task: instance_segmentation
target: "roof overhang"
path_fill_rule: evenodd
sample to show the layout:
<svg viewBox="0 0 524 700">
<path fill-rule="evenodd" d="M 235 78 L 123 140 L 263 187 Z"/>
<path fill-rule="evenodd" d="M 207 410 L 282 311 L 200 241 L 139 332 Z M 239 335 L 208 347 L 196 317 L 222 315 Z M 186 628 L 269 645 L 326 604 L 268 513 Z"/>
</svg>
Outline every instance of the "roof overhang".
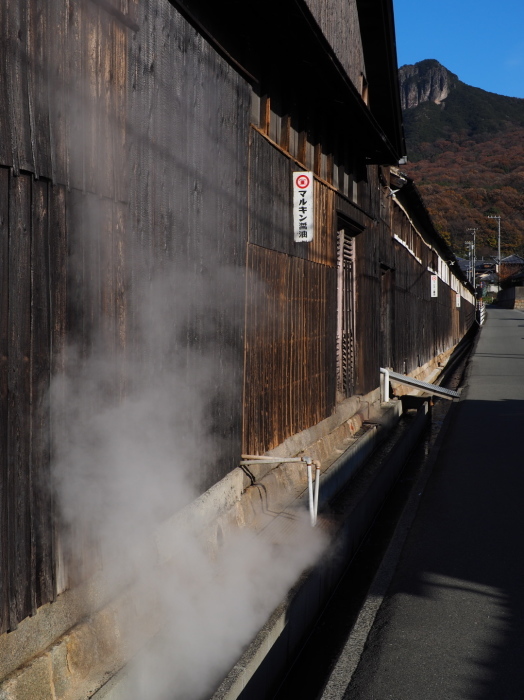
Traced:
<svg viewBox="0 0 524 700">
<path fill-rule="evenodd" d="M 369 85 L 369 96 L 371 112 L 401 158 L 407 154 L 403 128 L 398 69 L 394 16 L 392 0 L 356 0 L 359 16 L 367 78 Z"/>
<path fill-rule="evenodd" d="M 398 123 L 402 115 L 390 112 L 381 124 L 377 116 L 385 117 L 386 105 L 395 106 L 391 99 L 398 91 L 398 79 L 395 74 L 393 85 L 388 85 L 394 74 L 389 70 L 374 86 L 376 108 L 369 109 L 341 65 L 333 50 L 319 28 L 304 0 L 267 0 L 262 5 L 241 0 L 223 0 L 219 3 L 210 3 L 206 0 L 169 0 L 229 62 L 250 82 L 263 88 L 279 86 L 284 95 L 305 76 L 301 97 L 300 110 L 320 114 L 323 121 L 348 135 L 354 146 L 371 163 L 396 164 L 404 154 L 401 140 L 392 125 Z M 363 42 L 376 46 L 387 39 L 388 47 L 379 52 L 389 54 L 394 48 L 394 40 L 385 29 L 383 15 L 381 10 L 377 15 L 381 26 L 374 36 L 368 26 Z M 367 0 L 378 10 L 387 0 Z M 387 96 L 379 99 L 378 92 L 387 91 Z M 372 47 L 366 47 L 365 54 L 373 54 Z M 394 29 L 391 22 L 387 27 L 390 32 Z"/>
</svg>

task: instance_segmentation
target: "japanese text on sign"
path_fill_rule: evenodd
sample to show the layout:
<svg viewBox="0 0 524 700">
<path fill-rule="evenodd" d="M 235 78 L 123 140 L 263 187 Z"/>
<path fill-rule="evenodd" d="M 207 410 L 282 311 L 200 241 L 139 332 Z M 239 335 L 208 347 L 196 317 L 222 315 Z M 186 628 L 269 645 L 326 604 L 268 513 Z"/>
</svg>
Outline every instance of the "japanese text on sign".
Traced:
<svg viewBox="0 0 524 700">
<path fill-rule="evenodd" d="M 461 304 L 461 297 L 460 293 L 456 293 L 456 308 L 460 308 Z"/>
<path fill-rule="evenodd" d="M 313 240 L 314 234 L 314 178 L 312 172 L 295 172 L 293 175 L 293 210 L 294 242 L 309 242 Z"/>
<path fill-rule="evenodd" d="M 431 277 L 431 297 L 438 297 L 438 277 L 436 274 L 432 274 Z"/>
</svg>

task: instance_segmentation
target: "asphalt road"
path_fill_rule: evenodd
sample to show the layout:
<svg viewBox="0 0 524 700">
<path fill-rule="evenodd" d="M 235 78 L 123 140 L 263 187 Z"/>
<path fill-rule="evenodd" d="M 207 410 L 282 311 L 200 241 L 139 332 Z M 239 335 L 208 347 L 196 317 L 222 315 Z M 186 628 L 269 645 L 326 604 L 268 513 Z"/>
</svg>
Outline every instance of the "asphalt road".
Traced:
<svg viewBox="0 0 524 700">
<path fill-rule="evenodd" d="M 471 359 L 461 400 L 453 405 L 436 461 L 390 586 L 375 619 L 363 655 L 348 687 L 340 696 L 352 700 L 524 700 L 524 312 L 490 308 Z"/>
</svg>

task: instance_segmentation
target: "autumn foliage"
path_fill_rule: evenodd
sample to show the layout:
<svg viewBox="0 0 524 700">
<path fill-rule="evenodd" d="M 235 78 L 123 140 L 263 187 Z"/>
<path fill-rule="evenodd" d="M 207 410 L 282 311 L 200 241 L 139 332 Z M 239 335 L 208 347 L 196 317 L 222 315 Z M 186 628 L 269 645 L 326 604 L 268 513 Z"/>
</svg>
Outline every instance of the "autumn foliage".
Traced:
<svg viewBox="0 0 524 700">
<path fill-rule="evenodd" d="M 480 142 L 454 135 L 449 139 L 420 145 L 425 157 L 417 162 L 403 166 L 403 170 L 415 180 L 438 229 L 459 256 L 465 254 L 464 241 L 472 238 L 468 228 L 477 228 L 477 250 L 480 255 L 496 255 L 498 229 L 496 221 L 487 219 L 488 215 L 501 216 L 501 245 L 503 257 L 512 253 L 524 255 L 524 128 L 517 127 Z"/>
<path fill-rule="evenodd" d="M 466 229 L 477 228 L 477 255 L 497 255 L 498 223 L 487 216 L 501 216 L 501 253 L 503 257 L 514 253 L 524 256 L 524 100 L 490 93 L 464 84 L 435 61 L 427 60 L 414 65 L 419 75 L 411 69 L 409 81 L 419 80 L 421 85 L 428 81 L 428 71 L 439 69 L 449 74 L 450 91 L 444 103 L 438 105 L 428 100 L 404 111 L 404 125 L 410 162 L 401 167 L 416 183 L 434 220 L 436 226 L 458 256 L 466 256 L 465 241 L 471 239 L 472 233 Z M 401 85 L 406 80 L 400 70 Z"/>
</svg>

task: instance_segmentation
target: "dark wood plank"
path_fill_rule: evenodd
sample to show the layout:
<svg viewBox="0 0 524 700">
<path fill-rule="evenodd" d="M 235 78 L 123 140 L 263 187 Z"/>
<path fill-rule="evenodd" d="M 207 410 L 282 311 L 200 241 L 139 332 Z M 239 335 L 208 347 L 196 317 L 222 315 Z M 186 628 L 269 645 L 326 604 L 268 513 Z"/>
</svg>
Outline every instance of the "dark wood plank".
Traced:
<svg viewBox="0 0 524 700">
<path fill-rule="evenodd" d="M 11 126 L 12 164 L 17 174 L 20 170 L 34 171 L 33 152 L 31 138 L 28 80 L 28 64 L 27 60 L 28 38 L 27 0 L 7 4 L 6 23 L 4 28 L 7 54 L 7 93 Z"/>
<path fill-rule="evenodd" d="M 118 375 L 118 390 L 120 401 L 128 394 L 128 365 L 132 359 L 129 345 L 130 323 L 130 266 L 131 262 L 129 258 L 132 246 L 126 235 L 128 218 L 126 206 L 115 202 L 114 206 L 113 231 L 113 239 L 114 243 L 113 252 L 115 283 L 115 336 L 116 354 L 118 361 L 117 371 Z"/>
<path fill-rule="evenodd" d="M 8 630 L 10 626 L 9 611 L 10 582 L 9 577 L 9 556 L 10 552 L 9 541 L 9 529 L 8 506 L 10 495 L 9 490 L 8 467 L 8 442 L 7 437 L 8 415 L 8 352 L 9 268 L 9 172 L 7 168 L 0 168 L 0 634 Z"/>
<path fill-rule="evenodd" d="M 99 240 L 99 261 L 100 274 L 99 278 L 100 290 L 100 306 L 95 319 L 98 327 L 95 326 L 94 331 L 98 338 L 99 347 L 103 354 L 104 360 L 111 368 L 111 376 L 116 379 L 117 366 L 116 347 L 116 271 L 114 253 L 114 230 L 113 215 L 114 203 L 108 199 L 99 199 L 97 203 L 99 210 L 99 227 L 97 232 L 90 232 L 93 237 L 98 236 Z"/>
<path fill-rule="evenodd" d="M 31 365 L 31 468 L 33 491 L 33 522 L 35 546 L 34 561 L 36 584 L 36 602 L 38 606 L 55 599 L 53 504 L 51 488 L 50 457 L 49 410 L 51 328 L 50 323 L 49 194 L 49 186 L 46 181 L 40 180 L 33 183 L 32 212 L 32 241 L 31 260 L 32 264 L 31 289 L 32 312 Z"/>
<path fill-rule="evenodd" d="M 49 419 L 50 425 L 51 461 L 58 457 L 55 450 L 61 424 L 63 407 L 65 403 L 64 386 L 59 380 L 63 377 L 66 370 L 66 350 L 68 307 L 67 301 L 68 265 L 68 244 L 66 206 L 67 196 L 65 186 L 55 185 L 50 188 L 49 197 L 49 227 L 51 234 L 49 240 L 50 315 L 51 349 L 50 367 L 55 383 L 53 388 Z M 53 538 L 54 563 L 56 575 L 55 585 L 57 594 L 62 592 L 68 587 L 69 581 L 64 549 L 61 534 L 55 527 L 53 522 L 52 534 Z"/>
<path fill-rule="evenodd" d="M 114 198 L 114 183 L 115 179 L 114 164 L 114 142 L 118 137 L 116 124 L 115 101 L 115 77 L 113 71 L 113 58 L 116 20 L 100 8 L 98 22 L 98 37 L 97 99 L 95 103 L 97 149 L 98 153 L 97 174 L 98 193 L 105 197 Z"/>
<path fill-rule="evenodd" d="M 82 53 L 80 57 L 83 66 L 84 76 L 83 94 L 79 96 L 80 101 L 83 106 L 83 135 L 82 146 L 84 150 L 85 170 L 85 181 L 84 188 L 91 193 L 105 193 L 104 185 L 108 176 L 104 173 L 106 166 L 106 146 L 101 137 L 103 103 L 101 101 L 101 94 L 106 76 L 101 74 L 101 55 L 107 50 L 107 46 L 103 43 L 101 29 L 101 12 L 100 8 L 88 0 L 80 10 L 82 16 L 81 27 L 81 45 Z"/>
<path fill-rule="evenodd" d="M 64 84 L 65 91 L 63 104 L 66 109 L 66 129 L 67 139 L 66 143 L 68 186 L 84 192 L 86 188 L 85 176 L 86 160 L 86 145 L 89 139 L 90 112 L 87 95 L 90 76 L 87 72 L 88 57 L 92 51 L 96 52 L 96 46 L 88 46 L 85 33 L 88 22 L 88 12 L 93 9 L 91 3 L 87 2 L 80 3 L 68 2 L 67 22 L 68 26 L 66 49 L 66 64 Z"/>
<path fill-rule="evenodd" d="M 48 87 L 47 79 L 49 73 L 48 62 L 50 38 L 48 32 L 48 7 L 50 3 L 45 0 L 32 0 L 28 5 L 28 29 L 27 52 L 28 94 L 31 135 L 31 142 L 34 164 L 34 172 L 37 177 L 52 177 L 51 163 Z"/>
<path fill-rule="evenodd" d="M 69 47 L 69 24 L 68 3 L 64 1 L 46 2 L 48 37 L 47 45 L 48 61 L 47 79 L 44 75 L 48 91 L 50 152 L 51 162 L 51 178 L 53 183 L 69 185 L 68 160 L 68 101 L 70 97 Z"/>
<path fill-rule="evenodd" d="M 127 129 L 128 118 L 127 109 L 127 93 L 129 69 L 128 60 L 129 52 L 128 41 L 132 41 L 129 30 L 117 23 L 113 23 L 113 39 L 111 47 L 111 69 L 113 80 L 111 95 L 111 109 L 112 129 L 111 136 L 113 152 L 113 190 L 115 201 L 129 201 L 128 168 L 129 164 L 126 155 Z M 122 0 L 120 6 L 124 14 L 128 15 L 128 5 L 127 0 Z"/>
<path fill-rule="evenodd" d="M 8 71 L 10 68 L 8 61 L 8 56 L 10 55 L 8 42 L 5 39 L 0 42 L 0 132 L 1 136 L 0 141 L 0 166 L 12 166 L 12 129 L 11 116 L 9 107 L 10 101 L 8 96 L 10 81 L 8 78 Z M 3 2 L 0 5 L 0 27 L 7 27 L 7 19 L 8 7 L 7 3 Z"/>
<path fill-rule="evenodd" d="M 30 411 L 31 388 L 30 374 L 31 334 L 31 176 L 26 175 L 11 178 L 9 210 L 9 253 L 8 374 L 8 479 L 9 501 L 8 505 L 10 568 L 9 573 L 11 593 L 10 602 L 10 629 L 15 628 L 24 617 L 34 612 L 36 605 L 34 578 L 34 534 L 31 521 L 32 487 L 30 468 L 30 438 L 31 434 Z"/>
</svg>

